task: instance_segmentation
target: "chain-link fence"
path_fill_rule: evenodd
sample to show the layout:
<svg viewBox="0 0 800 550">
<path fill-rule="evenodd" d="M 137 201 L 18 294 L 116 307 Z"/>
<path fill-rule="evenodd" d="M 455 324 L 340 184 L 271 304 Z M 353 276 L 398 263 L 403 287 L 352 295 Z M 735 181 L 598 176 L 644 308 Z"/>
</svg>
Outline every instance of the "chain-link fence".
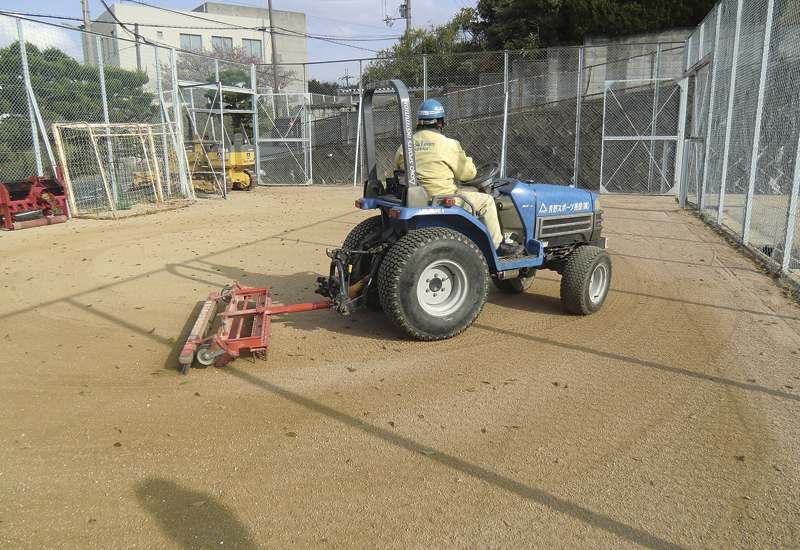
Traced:
<svg viewBox="0 0 800 550">
<path fill-rule="evenodd" d="M 687 73 L 694 90 L 693 104 L 689 112 L 685 193 L 687 202 L 701 211 L 702 215 L 748 247 L 786 278 L 800 284 L 800 226 L 797 222 L 800 187 L 800 37 L 800 6 L 795 0 L 725 0 L 720 2 L 687 41 Z"/>
<path fill-rule="evenodd" d="M 359 97 L 362 84 L 398 77 L 409 87 L 413 109 L 430 96 L 441 100 L 447 112 L 447 133 L 457 139 L 477 162 L 500 161 L 506 176 L 612 192 L 667 194 L 680 190 L 681 197 L 760 254 L 786 276 L 796 278 L 800 263 L 800 236 L 797 222 L 800 164 L 800 5 L 793 0 L 722 0 L 685 42 L 592 44 L 582 47 L 524 51 L 470 53 L 285 65 L 252 65 L 0 15 L 0 180 L 21 180 L 33 174 L 52 176 L 58 163 L 53 146 L 52 123 L 173 125 L 184 151 L 207 138 L 216 143 L 218 160 L 238 149 L 245 151 L 230 175 L 264 183 L 356 184 L 364 179 L 360 147 Z M 390 175 L 400 133 L 396 99 L 389 91 L 374 96 L 374 128 L 380 177 Z M 110 137 L 98 141 L 108 174 L 127 173 Z M 303 90 L 292 94 L 271 94 L 275 87 Z M 168 131 L 155 138 L 168 151 Z M 188 189 L 182 183 L 169 186 L 170 192 Z M 166 174 L 175 164 L 161 159 Z"/>
<path fill-rule="evenodd" d="M 310 75 L 345 75 L 358 84 L 396 78 L 408 85 L 413 109 L 430 96 L 443 102 L 447 115 L 447 134 L 457 139 L 477 162 L 500 161 L 508 177 L 600 189 L 603 101 L 607 78 L 640 79 L 678 79 L 683 73 L 683 43 L 612 45 L 513 52 L 486 52 L 340 62 L 308 65 Z M 357 87 L 340 89 L 336 104 L 312 105 L 312 138 L 314 146 L 315 180 L 330 183 L 359 182 L 363 177 L 352 170 L 361 163 L 353 163 L 359 127 Z M 399 115 L 390 89 L 376 94 L 373 104 L 378 165 L 383 177 L 390 173 L 399 134 Z M 646 170 L 624 180 L 630 185 L 612 189 L 619 192 L 667 192 L 673 187 L 677 130 L 673 130 L 671 148 L 665 155 L 659 150 L 654 175 Z M 634 90 L 629 102 L 644 101 L 646 115 L 639 125 L 663 130 L 664 119 L 679 120 L 678 105 L 667 92 L 653 105 L 652 92 L 646 101 Z M 652 184 L 663 173 L 670 185 Z M 642 117 L 641 108 L 619 116 Z M 657 114 L 657 125 L 653 124 L 654 109 Z"/>
<path fill-rule="evenodd" d="M 427 97 L 436 97 L 446 106 L 448 134 L 458 139 L 477 162 L 500 161 L 507 176 L 599 189 L 601 177 L 603 95 L 607 79 L 675 78 L 681 75 L 682 47 L 681 43 L 590 46 L 518 52 L 489 52 L 286 65 L 249 65 L 112 37 L 95 35 L 0 15 L 0 38 L 10 44 L 5 50 L 21 59 L 15 64 L 6 62 L 1 75 L 4 86 L 0 133 L 0 177 L 18 178 L 51 170 L 57 162 L 50 150 L 51 122 L 124 123 L 175 123 L 189 150 L 202 140 L 220 141 L 218 154 L 241 132 L 244 143 L 254 145 L 253 157 L 241 170 L 252 172 L 260 183 L 358 183 L 363 177 L 355 149 L 359 142 L 359 90 L 363 83 L 398 77 L 410 88 L 414 110 Z M 379 92 L 374 101 L 379 166 L 389 174 L 400 128 L 395 98 Z M 286 103 L 289 93 L 277 98 L 259 91 L 274 88 L 276 78 L 278 86 L 300 86 L 306 92 Z M 20 38 L 27 41 L 32 62 L 25 64 L 18 45 Z M 622 192 L 641 192 L 641 183 L 631 187 L 609 189 Z M 54 75 L 51 57 L 61 63 Z M 654 172 L 672 174 L 660 165 Z"/>
</svg>

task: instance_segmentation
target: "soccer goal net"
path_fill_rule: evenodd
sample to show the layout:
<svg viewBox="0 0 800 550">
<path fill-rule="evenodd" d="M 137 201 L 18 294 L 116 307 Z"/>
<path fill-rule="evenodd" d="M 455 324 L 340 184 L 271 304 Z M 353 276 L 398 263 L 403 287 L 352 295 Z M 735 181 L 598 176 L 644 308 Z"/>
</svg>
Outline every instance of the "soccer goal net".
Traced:
<svg viewBox="0 0 800 550">
<path fill-rule="evenodd" d="M 181 206 L 194 199 L 195 195 L 188 173 L 186 154 L 175 123 L 136 124 L 70 123 L 53 124 L 53 132 L 72 216 L 118 218 Z"/>
</svg>

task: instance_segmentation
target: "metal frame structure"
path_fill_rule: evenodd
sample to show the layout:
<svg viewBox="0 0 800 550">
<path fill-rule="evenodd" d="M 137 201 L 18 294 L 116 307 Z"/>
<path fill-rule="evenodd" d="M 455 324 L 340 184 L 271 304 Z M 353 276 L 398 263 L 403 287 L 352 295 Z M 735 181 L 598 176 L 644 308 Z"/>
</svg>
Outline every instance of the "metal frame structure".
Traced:
<svg viewBox="0 0 800 550">
<path fill-rule="evenodd" d="M 256 147 L 259 184 L 292 184 L 309 185 L 313 183 L 312 145 L 310 115 L 311 95 L 307 93 L 291 92 L 272 94 L 256 94 L 256 116 L 263 114 L 258 120 L 271 120 L 273 137 L 257 135 L 255 129 L 253 142 Z M 270 177 L 272 174 L 263 171 L 262 160 L 265 164 L 280 158 L 285 158 L 289 161 L 281 166 L 294 175 L 293 167 L 298 167 L 302 174 L 301 178 Z M 284 119 L 291 121 L 285 129 L 279 126 L 277 121 Z M 279 116 L 282 110 L 285 116 Z"/>
<path fill-rule="evenodd" d="M 649 172 L 647 182 L 647 194 L 666 194 L 676 189 L 681 179 L 685 126 L 685 116 L 688 94 L 686 79 L 676 80 L 667 78 L 657 79 L 607 80 L 605 83 L 603 107 L 602 144 L 600 166 L 600 192 L 609 193 L 610 184 L 639 145 L 646 148 L 649 158 Z M 623 89 L 653 87 L 653 104 L 651 122 L 646 128 L 649 132 L 639 132 L 626 109 L 617 97 L 614 88 L 619 84 L 630 84 Z M 676 134 L 662 135 L 657 134 L 657 121 L 668 102 L 666 101 L 659 108 L 659 83 L 675 82 L 678 86 L 673 93 L 680 92 L 680 103 L 676 114 L 678 125 Z M 631 147 L 610 178 L 605 178 L 607 144 L 613 142 L 632 142 Z M 619 115 L 625 119 L 635 134 L 631 135 L 611 133 L 608 128 L 610 98 L 619 106 Z M 674 174 L 672 182 L 667 181 L 665 170 L 667 162 L 667 148 L 663 147 L 663 157 L 660 163 L 654 157 L 655 142 L 675 142 L 675 155 Z M 658 192 L 653 193 L 653 181 L 656 170 L 660 173 L 660 184 Z M 649 148 L 644 144 L 651 143 Z M 666 187 L 671 182 L 671 187 Z"/>
</svg>

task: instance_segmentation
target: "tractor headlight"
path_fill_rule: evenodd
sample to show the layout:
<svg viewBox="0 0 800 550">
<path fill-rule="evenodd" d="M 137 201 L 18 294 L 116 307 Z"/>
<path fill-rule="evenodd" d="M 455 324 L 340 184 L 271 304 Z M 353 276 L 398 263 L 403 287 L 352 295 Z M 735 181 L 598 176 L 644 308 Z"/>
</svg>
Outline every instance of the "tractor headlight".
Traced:
<svg viewBox="0 0 800 550">
<path fill-rule="evenodd" d="M 595 211 L 601 210 L 602 209 L 601 207 L 600 196 L 599 196 L 595 199 L 594 203 L 594 207 Z"/>
</svg>

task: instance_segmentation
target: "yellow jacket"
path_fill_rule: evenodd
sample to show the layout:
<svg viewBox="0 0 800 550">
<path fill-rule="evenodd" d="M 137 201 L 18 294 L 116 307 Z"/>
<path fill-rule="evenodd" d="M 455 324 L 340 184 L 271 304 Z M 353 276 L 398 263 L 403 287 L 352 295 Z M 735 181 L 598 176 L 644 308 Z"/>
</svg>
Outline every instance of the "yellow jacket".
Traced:
<svg viewBox="0 0 800 550">
<path fill-rule="evenodd" d="M 420 183 L 426 190 L 430 196 L 455 193 L 457 189 L 454 178 L 464 181 L 472 180 L 476 174 L 476 168 L 471 158 L 466 155 L 458 141 L 447 137 L 436 130 L 423 129 L 415 132 L 413 137 L 417 174 Z M 397 151 L 395 158 L 395 165 L 399 170 L 404 170 L 404 158 L 402 146 Z"/>
</svg>

